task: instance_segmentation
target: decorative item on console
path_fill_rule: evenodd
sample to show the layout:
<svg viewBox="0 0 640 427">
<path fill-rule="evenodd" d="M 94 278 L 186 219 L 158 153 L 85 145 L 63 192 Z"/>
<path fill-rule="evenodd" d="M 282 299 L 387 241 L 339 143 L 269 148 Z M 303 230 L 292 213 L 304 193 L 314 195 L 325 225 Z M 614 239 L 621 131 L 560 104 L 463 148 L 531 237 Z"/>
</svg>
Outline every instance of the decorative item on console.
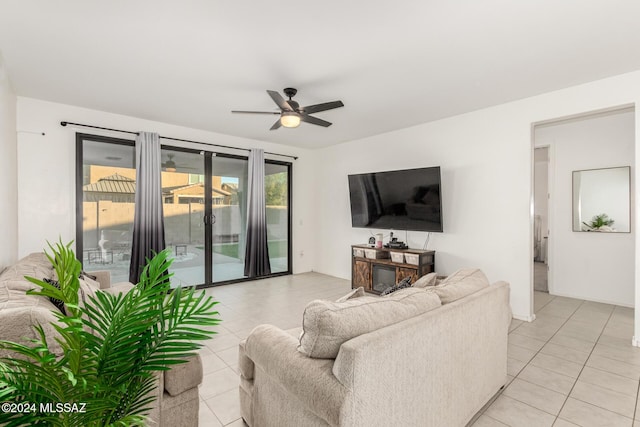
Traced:
<svg viewBox="0 0 640 427">
<path fill-rule="evenodd" d="M 398 241 L 397 237 L 393 237 L 393 232 L 390 232 L 390 238 L 389 242 L 385 245 L 384 246 L 385 248 L 394 249 L 408 249 L 408 247 L 404 242 L 400 241 Z"/>
</svg>

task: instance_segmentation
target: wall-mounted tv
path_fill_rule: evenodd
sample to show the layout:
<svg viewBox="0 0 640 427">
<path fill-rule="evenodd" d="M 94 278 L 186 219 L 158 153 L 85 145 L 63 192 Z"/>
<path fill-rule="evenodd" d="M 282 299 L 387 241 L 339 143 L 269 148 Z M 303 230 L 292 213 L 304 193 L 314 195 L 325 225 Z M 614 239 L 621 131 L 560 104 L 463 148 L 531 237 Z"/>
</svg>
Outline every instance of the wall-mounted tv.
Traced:
<svg viewBox="0 0 640 427">
<path fill-rule="evenodd" d="M 439 167 L 423 168 L 348 175 L 352 222 L 353 227 L 367 228 L 439 232 L 443 232 L 441 193 L 441 176 Z"/>
</svg>

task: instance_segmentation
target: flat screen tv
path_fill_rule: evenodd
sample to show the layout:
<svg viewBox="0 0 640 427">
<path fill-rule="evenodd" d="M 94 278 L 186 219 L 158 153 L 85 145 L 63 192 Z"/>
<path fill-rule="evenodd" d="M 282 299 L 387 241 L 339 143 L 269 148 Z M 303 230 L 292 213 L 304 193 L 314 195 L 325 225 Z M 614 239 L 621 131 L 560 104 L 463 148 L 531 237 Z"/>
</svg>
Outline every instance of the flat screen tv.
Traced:
<svg viewBox="0 0 640 427">
<path fill-rule="evenodd" d="M 439 232 L 443 232 L 441 193 L 441 179 L 439 167 L 423 168 L 348 175 L 352 222 L 352 227 L 367 228 Z"/>
</svg>

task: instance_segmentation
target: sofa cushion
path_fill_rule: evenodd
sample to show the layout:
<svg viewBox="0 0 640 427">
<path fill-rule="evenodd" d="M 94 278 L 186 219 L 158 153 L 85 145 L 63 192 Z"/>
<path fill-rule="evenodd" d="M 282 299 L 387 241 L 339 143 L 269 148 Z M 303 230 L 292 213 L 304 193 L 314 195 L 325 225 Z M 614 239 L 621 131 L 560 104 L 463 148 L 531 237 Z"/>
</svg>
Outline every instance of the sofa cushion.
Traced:
<svg viewBox="0 0 640 427">
<path fill-rule="evenodd" d="M 134 288 L 134 285 L 129 282 L 120 282 L 115 284 L 108 288 L 102 290 L 105 292 L 113 294 L 126 293 L 130 291 L 130 290 Z"/>
<path fill-rule="evenodd" d="M 0 276 L 0 288 L 6 291 L 15 290 L 25 292 L 31 289 L 36 289 L 38 286 L 30 282 L 24 277 L 27 276 L 39 279 L 48 278 L 53 278 L 53 268 L 44 253 L 33 253 L 21 259 L 15 264 L 8 267 Z M 5 302 L 8 295 L 6 292 L 0 292 L 0 302 Z"/>
<path fill-rule="evenodd" d="M 481 270 L 477 269 L 466 268 L 458 270 L 444 280 L 438 285 L 431 288 L 440 298 L 442 304 L 447 304 L 469 295 L 489 286 L 489 282 L 487 278 Z"/>
<path fill-rule="evenodd" d="M 344 296 L 335 301 L 339 303 L 344 302 L 350 299 L 365 296 L 364 288 L 363 287 L 359 287 L 359 288 L 353 290 Z"/>
<path fill-rule="evenodd" d="M 417 288 L 424 288 L 428 287 L 435 286 L 437 282 L 437 273 L 433 272 L 425 275 L 421 277 L 413 283 L 412 287 Z"/>
<path fill-rule="evenodd" d="M 314 300 L 307 305 L 303 317 L 303 333 L 297 350 L 311 358 L 336 358 L 341 345 L 352 338 L 407 319 L 429 311 L 441 305 L 440 300 L 436 294 L 419 289 L 406 289 L 401 292 L 383 298 L 375 296 L 368 296 L 351 299 L 341 303 L 322 300 Z"/>
<path fill-rule="evenodd" d="M 85 278 L 79 278 L 79 293 L 78 298 L 79 306 L 83 307 L 90 302 L 90 298 L 95 298 L 96 292 L 100 290 L 99 283 L 93 280 Z"/>
</svg>

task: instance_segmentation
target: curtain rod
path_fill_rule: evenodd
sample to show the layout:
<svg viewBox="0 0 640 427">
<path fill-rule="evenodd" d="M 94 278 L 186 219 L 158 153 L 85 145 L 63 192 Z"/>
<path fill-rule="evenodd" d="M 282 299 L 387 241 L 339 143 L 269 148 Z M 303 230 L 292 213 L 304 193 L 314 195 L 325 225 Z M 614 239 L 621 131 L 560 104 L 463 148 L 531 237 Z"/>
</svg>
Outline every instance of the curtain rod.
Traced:
<svg viewBox="0 0 640 427">
<path fill-rule="evenodd" d="M 194 143 L 203 145 L 212 146 L 231 149 L 238 150 L 250 151 L 251 149 L 228 146 L 224 145 L 216 144 L 184 139 L 163 136 L 159 136 L 159 138 L 176 141 Z M 140 133 L 131 131 L 109 128 L 96 126 L 77 123 L 71 122 L 63 121 L 59 124 L 64 127 L 68 125 L 78 126 L 97 129 L 117 132 L 137 135 Z M 283 157 L 288 157 L 296 160 L 299 158 L 296 156 L 287 155 L 270 152 L 265 151 L 264 153 Z"/>
</svg>

